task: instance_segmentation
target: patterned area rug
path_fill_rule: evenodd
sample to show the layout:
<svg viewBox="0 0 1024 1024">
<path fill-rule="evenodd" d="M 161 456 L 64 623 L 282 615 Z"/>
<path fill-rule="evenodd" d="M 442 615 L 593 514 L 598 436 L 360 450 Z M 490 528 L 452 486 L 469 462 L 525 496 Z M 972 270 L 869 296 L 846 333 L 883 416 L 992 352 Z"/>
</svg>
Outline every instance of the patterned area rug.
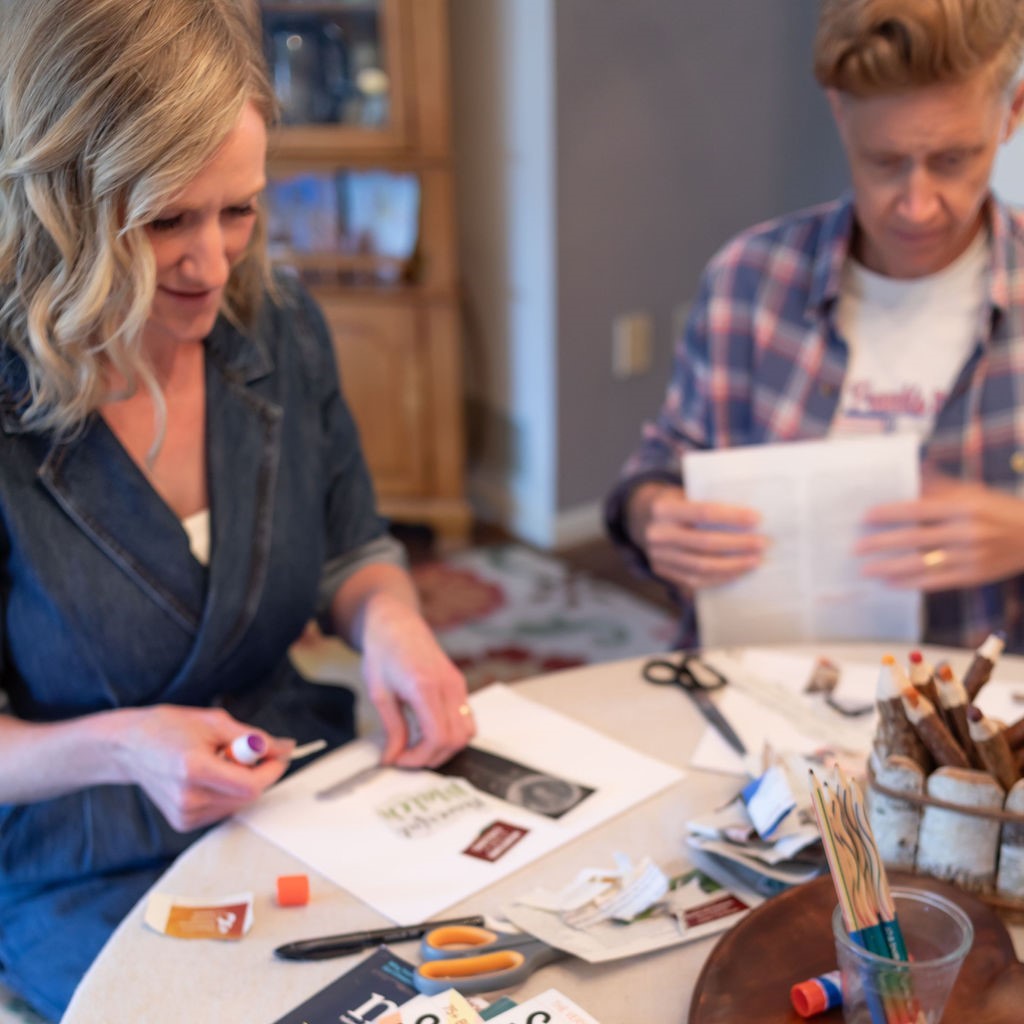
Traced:
<svg viewBox="0 0 1024 1024">
<path fill-rule="evenodd" d="M 675 621 L 669 613 L 611 584 L 574 571 L 561 560 L 513 544 L 470 549 L 412 569 L 425 612 L 443 647 L 466 674 L 471 690 L 496 680 L 505 682 L 590 663 L 609 661 L 669 648 L 675 636 Z"/>
<path fill-rule="evenodd" d="M 426 614 L 444 648 L 465 673 L 472 690 L 492 681 L 510 682 L 531 676 L 590 663 L 615 660 L 669 648 L 675 635 L 673 616 L 613 585 L 572 570 L 566 563 L 515 544 L 471 549 L 414 567 L 413 574 Z M 303 673 L 328 683 L 346 683 L 358 678 L 359 657 L 334 640 L 310 638 L 298 643 L 292 654 Z M 43 1020 L 0 986 L 0 1024 L 44 1024 Z"/>
</svg>

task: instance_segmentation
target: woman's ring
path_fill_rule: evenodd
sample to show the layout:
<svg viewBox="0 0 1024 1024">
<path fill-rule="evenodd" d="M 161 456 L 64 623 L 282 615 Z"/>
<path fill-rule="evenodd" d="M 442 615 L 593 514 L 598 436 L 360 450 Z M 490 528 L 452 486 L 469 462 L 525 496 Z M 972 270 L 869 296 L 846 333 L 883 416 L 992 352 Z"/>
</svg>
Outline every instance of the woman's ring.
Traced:
<svg viewBox="0 0 1024 1024">
<path fill-rule="evenodd" d="M 458 713 L 462 716 L 468 716 L 472 715 L 472 709 L 468 704 L 464 703 L 458 707 Z"/>
<path fill-rule="evenodd" d="M 924 553 L 923 558 L 923 562 L 925 567 L 930 569 L 939 567 L 947 560 L 947 556 L 946 552 L 940 549 L 934 549 Z"/>
</svg>

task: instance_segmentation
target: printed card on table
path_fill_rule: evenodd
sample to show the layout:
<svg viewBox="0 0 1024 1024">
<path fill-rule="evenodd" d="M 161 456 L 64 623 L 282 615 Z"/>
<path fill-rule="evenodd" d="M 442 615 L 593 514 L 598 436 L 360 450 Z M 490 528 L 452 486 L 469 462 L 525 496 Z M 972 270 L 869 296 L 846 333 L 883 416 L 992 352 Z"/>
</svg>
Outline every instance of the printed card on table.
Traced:
<svg viewBox="0 0 1024 1024">
<path fill-rule="evenodd" d="M 550 1022 L 550 1024 L 600 1024 L 597 1020 L 562 993 L 555 989 L 550 989 L 537 996 L 527 1000 L 508 1010 L 490 1019 L 496 1024 L 534 1024 L 534 1022 Z"/>
<path fill-rule="evenodd" d="M 239 816 L 250 826 L 393 920 L 406 923 L 427 919 L 676 782 L 683 773 L 500 685 L 492 685 L 470 697 L 479 731 L 471 750 L 457 760 L 451 773 L 378 768 L 378 750 L 366 740 L 349 744 L 275 787 Z"/>
<path fill-rule="evenodd" d="M 464 996 L 453 988 L 434 995 L 418 995 L 399 1007 L 397 1011 L 375 1019 L 373 1024 L 482 1024 L 483 1018 Z"/>
<path fill-rule="evenodd" d="M 393 953 L 385 945 L 380 948 L 309 999 L 276 1021 L 275 1024 L 363 1024 L 397 1012 L 399 1007 L 418 994 L 412 983 L 413 966 Z"/>
</svg>

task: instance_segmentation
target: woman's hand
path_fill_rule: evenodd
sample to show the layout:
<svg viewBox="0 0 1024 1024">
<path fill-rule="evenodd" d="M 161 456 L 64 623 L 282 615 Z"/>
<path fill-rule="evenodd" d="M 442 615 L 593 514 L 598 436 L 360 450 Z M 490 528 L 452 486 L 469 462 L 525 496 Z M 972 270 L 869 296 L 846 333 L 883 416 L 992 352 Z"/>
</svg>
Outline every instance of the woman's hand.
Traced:
<svg viewBox="0 0 1024 1024">
<path fill-rule="evenodd" d="M 341 584 L 332 601 L 332 616 L 336 632 L 363 653 L 363 674 L 369 698 L 378 712 L 386 735 L 382 763 L 405 767 L 438 766 L 467 744 L 477 730 L 467 700 L 466 680 L 442 650 L 420 612 L 418 598 L 412 579 L 404 569 L 391 562 L 374 562 L 361 567 Z"/>
<path fill-rule="evenodd" d="M 160 705 L 123 711 L 113 754 L 120 768 L 121 781 L 135 783 L 143 789 L 175 830 L 184 833 L 224 819 L 255 800 L 284 773 L 294 741 L 277 739 L 241 723 L 223 709 Z M 256 732 L 267 741 L 267 754 L 254 766 L 241 766 L 227 759 L 223 753 L 237 737 Z"/>
<path fill-rule="evenodd" d="M 630 497 L 628 507 L 628 530 L 634 542 L 645 552 L 652 573 L 688 593 L 723 584 L 745 575 L 760 565 L 768 544 L 767 538 L 755 531 L 761 517 L 751 508 L 718 503 L 689 500 L 682 488 L 664 483 L 652 482 L 639 485 Z"/>
<path fill-rule="evenodd" d="M 447 760 L 468 743 L 477 730 L 468 703 L 465 678 L 441 649 L 428 625 L 416 609 L 400 598 L 382 594 L 374 598 L 366 616 L 363 671 L 369 697 L 380 716 L 386 735 L 382 763 L 406 767 L 436 766 Z"/>
</svg>

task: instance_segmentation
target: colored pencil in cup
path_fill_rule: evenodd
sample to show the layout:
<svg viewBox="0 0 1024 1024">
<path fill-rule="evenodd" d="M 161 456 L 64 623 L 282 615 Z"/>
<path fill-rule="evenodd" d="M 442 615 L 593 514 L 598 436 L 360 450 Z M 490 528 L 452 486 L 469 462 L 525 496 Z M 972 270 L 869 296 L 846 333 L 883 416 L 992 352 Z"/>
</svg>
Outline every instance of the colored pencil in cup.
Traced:
<svg viewBox="0 0 1024 1024">
<path fill-rule="evenodd" d="M 862 848 L 871 888 L 874 892 L 874 901 L 890 958 L 904 961 L 909 958 L 888 883 L 888 878 L 877 847 L 860 788 L 845 777 L 840 767 L 838 773 L 841 787 L 839 799 L 843 821 L 848 831 L 854 831 L 863 838 Z"/>
<path fill-rule="evenodd" d="M 895 965 L 908 959 L 883 865 L 869 825 L 859 789 L 840 774 L 831 785 L 818 779 L 812 770 L 810 774 L 812 802 L 845 928 L 855 943 L 875 955 L 894 961 L 894 971 L 890 978 L 884 979 L 881 994 L 875 994 L 866 986 L 866 999 L 873 1024 L 912 1024 L 919 1019 L 919 1009 L 913 997 L 909 980 Z"/>
</svg>

